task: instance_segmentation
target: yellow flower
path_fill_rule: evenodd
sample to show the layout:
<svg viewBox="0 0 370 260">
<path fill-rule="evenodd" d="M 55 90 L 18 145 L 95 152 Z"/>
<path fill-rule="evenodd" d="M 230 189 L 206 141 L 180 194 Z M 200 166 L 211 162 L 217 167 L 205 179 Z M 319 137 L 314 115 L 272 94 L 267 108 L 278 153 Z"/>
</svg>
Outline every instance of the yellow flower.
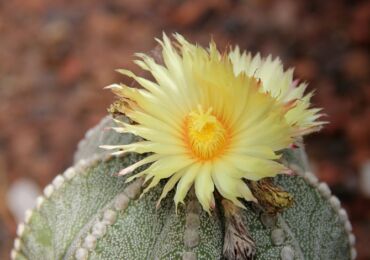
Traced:
<svg viewBox="0 0 370 260">
<path fill-rule="evenodd" d="M 290 125 L 298 127 L 297 135 L 303 135 L 317 131 L 321 129 L 322 125 L 327 122 L 321 121 L 315 121 L 323 115 L 319 113 L 322 109 L 318 108 L 310 108 L 310 100 L 313 94 L 312 92 L 304 95 L 307 83 L 302 83 L 298 84 L 298 81 L 293 79 L 293 69 L 289 69 L 284 72 L 283 66 L 279 58 L 273 60 L 271 56 L 263 58 L 258 54 L 254 56 L 245 52 L 241 53 L 239 47 L 237 47 L 230 51 L 229 56 L 233 65 L 233 68 L 235 75 L 242 73 L 261 80 L 262 84 L 261 91 L 268 93 L 278 100 L 278 101 L 288 105 L 293 106 L 285 115 L 286 119 Z"/>
<path fill-rule="evenodd" d="M 156 63 L 154 59 L 144 54 L 137 54 L 141 59 L 134 61 L 137 65 L 151 73 L 153 81 L 137 76 L 128 70 L 118 70 L 123 74 L 134 79 L 142 88 L 134 88 L 121 84 L 114 84 L 108 87 L 116 94 L 123 105 L 120 110 L 136 124 L 122 122 L 114 129 L 121 133 L 132 133 L 141 137 L 145 140 L 125 145 L 103 146 L 109 149 L 118 149 L 118 153 L 132 152 L 150 154 L 140 161 L 122 170 L 119 174 L 124 175 L 132 172 L 140 166 L 152 163 L 147 169 L 130 177 L 128 181 L 144 175 L 147 184 L 144 193 L 158 184 L 161 180 L 166 179 L 166 183 L 159 201 L 164 197 L 176 186 L 174 198 L 175 204 L 183 203 L 186 195 L 194 183 L 196 195 L 204 210 L 208 211 L 215 206 L 214 195 L 215 188 L 224 197 L 240 207 L 244 207 L 239 198 L 249 201 L 257 201 L 244 180 L 256 181 L 266 177 L 273 177 L 288 170 L 276 160 L 280 158 L 278 151 L 288 147 L 297 135 L 297 128 L 292 126 L 290 119 L 291 107 L 280 101 L 285 99 L 275 97 L 261 91 L 265 80 L 269 76 L 262 73 L 275 73 L 271 70 L 258 72 L 259 77 L 247 74 L 241 69 L 237 70 L 228 54 L 221 54 L 212 41 L 208 50 L 187 42 L 181 35 L 175 34 L 176 42 L 172 43 L 165 34 L 162 41 L 158 40 L 162 47 L 163 65 Z M 262 77 L 262 84 L 258 79 Z M 293 119 L 301 120 L 297 116 Z"/>
</svg>

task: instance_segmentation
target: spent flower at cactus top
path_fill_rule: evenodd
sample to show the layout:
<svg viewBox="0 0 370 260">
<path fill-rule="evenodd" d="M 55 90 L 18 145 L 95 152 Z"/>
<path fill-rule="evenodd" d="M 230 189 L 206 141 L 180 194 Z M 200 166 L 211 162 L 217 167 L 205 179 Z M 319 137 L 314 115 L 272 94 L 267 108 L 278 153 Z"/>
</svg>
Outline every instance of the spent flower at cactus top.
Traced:
<svg viewBox="0 0 370 260">
<path fill-rule="evenodd" d="M 322 123 L 315 120 L 320 117 L 319 110 L 310 108 L 310 95 L 303 96 L 305 85 L 298 85 L 293 80 L 291 71 L 285 72 L 279 60 L 263 59 L 240 53 L 239 48 L 223 53 L 218 52 L 215 42 L 211 42 L 208 49 L 190 43 L 177 33 L 172 42 L 165 34 L 162 40 L 158 40 L 162 48 L 161 53 L 162 65 L 146 54 L 138 54 L 139 59 L 134 62 L 152 75 L 153 80 L 141 77 L 127 70 L 118 71 L 134 80 L 142 87 L 136 88 L 120 84 L 107 86 L 119 97 L 114 109 L 130 118 L 133 124 L 117 120 L 118 124 L 114 129 L 121 133 L 132 133 L 144 139 L 134 143 L 122 145 L 102 146 L 108 149 L 116 149 L 116 154 L 131 152 L 150 155 L 119 172 L 119 176 L 131 173 L 140 166 L 151 164 L 146 169 L 129 177 L 128 181 L 138 177 L 145 177 L 146 186 L 144 194 L 162 180 L 166 180 L 160 200 L 164 198 L 170 190 L 176 189 L 174 199 L 176 206 L 183 202 L 190 188 L 194 185 L 196 196 L 204 210 L 208 211 L 215 206 L 215 188 L 222 197 L 229 200 L 239 207 L 244 207 L 239 199 L 258 202 L 248 186 L 248 181 L 256 181 L 290 171 L 279 160 L 280 156 L 279 151 L 290 147 L 302 135 L 317 130 Z"/>
</svg>

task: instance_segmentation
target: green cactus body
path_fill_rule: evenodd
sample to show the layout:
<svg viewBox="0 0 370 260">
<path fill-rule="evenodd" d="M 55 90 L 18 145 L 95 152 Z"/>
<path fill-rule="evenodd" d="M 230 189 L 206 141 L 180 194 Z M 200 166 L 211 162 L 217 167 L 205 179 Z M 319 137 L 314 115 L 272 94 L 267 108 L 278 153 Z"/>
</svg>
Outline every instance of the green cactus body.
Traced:
<svg viewBox="0 0 370 260">
<path fill-rule="evenodd" d="M 121 157 L 111 157 L 96 147 L 101 143 L 130 143 L 135 137 L 128 135 L 119 135 L 110 131 L 100 131 L 105 127 L 114 123 L 106 117 L 94 130 L 89 131 L 85 140 L 81 142 L 75 157 L 76 165 L 66 170 L 63 175 L 59 175 L 45 188 L 43 196 L 39 197 L 36 209 L 27 211 L 25 222 L 19 225 L 14 247 L 11 255 L 13 259 L 186 259 L 221 259 L 224 239 L 224 218 L 217 206 L 210 216 L 202 209 L 192 193 L 188 195 L 185 205 L 176 212 L 172 192 L 163 200 L 159 208 L 155 206 L 163 187 L 159 185 L 139 199 L 141 188 L 141 179 L 125 184 L 126 177 L 113 176 L 120 169 L 141 158 L 137 155 L 125 155 Z M 303 152 L 287 151 L 284 156 L 286 163 L 297 170 L 298 176 L 277 176 L 274 181 L 294 195 L 295 205 L 274 217 L 260 212 L 252 206 L 242 211 L 244 222 L 256 243 L 256 259 L 354 259 L 356 254 L 351 226 L 345 210 L 341 208 L 339 200 L 332 195 L 327 185 L 318 181 L 313 174 L 309 172 L 302 158 Z"/>
</svg>

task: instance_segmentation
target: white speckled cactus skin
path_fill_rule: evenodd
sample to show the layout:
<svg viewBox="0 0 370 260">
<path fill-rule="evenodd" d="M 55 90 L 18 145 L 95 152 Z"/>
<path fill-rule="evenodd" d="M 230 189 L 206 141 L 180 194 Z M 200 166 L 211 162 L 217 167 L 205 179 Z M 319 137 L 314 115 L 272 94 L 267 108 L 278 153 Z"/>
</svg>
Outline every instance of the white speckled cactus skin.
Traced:
<svg viewBox="0 0 370 260">
<path fill-rule="evenodd" d="M 120 158 L 112 157 L 96 147 L 100 144 L 131 142 L 134 137 L 129 135 L 118 135 L 111 131 L 102 131 L 103 128 L 112 124 L 112 120 L 105 118 L 94 130 L 90 130 L 80 145 L 75 157 L 76 164 L 57 177 L 44 190 L 44 195 L 38 198 L 36 209 L 27 211 L 25 221 L 18 226 L 17 235 L 11 255 L 12 259 L 78 259 L 222 259 L 224 228 L 221 211 L 216 207 L 211 216 L 203 211 L 192 194 L 188 195 L 186 204 L 176 215 L 172 198 L 174 194 L 170 194 L 163 201 L 160 208 L 156 209 L 155 205 L 162 189 L 160 185 L 138 200 L 141 189 L 141 180 L 127 184 L 124 177 L 111 176 L 121 168 L 139 159 L 137 155 L 126 155 Z M 280 176 L 274 179 L 280 185 L 295 196 L 295 205 L 274 217 L 261 213 L 252 206 L 243 211 L 245 222 L 257 246 L 256 259 L 331 259 L 353 259 L 357 256 L 354 247 L 355 240 L 346 211 L 341 208 L 339 200 L 333 196 L 325 183 L 320 183 L 314 175 L 308 171 L 302 151 L 287 151 L 284 156 L 287 163 L 296 170 L 299 176 Z"/>
</svg>

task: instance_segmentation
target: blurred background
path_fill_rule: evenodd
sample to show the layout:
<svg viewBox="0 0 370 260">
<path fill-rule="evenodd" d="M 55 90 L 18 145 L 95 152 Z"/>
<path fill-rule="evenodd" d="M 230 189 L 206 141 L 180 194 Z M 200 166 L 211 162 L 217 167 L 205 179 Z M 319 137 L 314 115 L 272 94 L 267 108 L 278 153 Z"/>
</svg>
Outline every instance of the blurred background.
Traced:
<svg viewBox="0 0 370 260">
<path fill-rule="evenodd" d="M 313 101 L 316 106 L 323 107 L 330 123 L 322 132 L 306 137 L 306 144 L 312 165 L 320 179 L 327 182 L 348 211 L 357 240 L 358 259 L 370 259 L 370 72 L 369 48 L 370 44 L 370 2 L 342 0 L 323 1 L 319 0 L 247 0 L 243 1 L 217 0 L 188 1 L 180 0 L 133 0 L 79 1 L 14 0 L 0 2 L 0 220 L 0 259 L 8 259 L 18 220 L 23 219 L 24 209 L 33 205 L 34 198 L 53 177 L 72 164 L 73 154 L 79 141 L 87 130 L 100 121 L 114 97 L 102 87 L 124 79 L 113 70 L 122 67 L 138 71 L 132 62 L 134 52 L 149 52 L 156 44 L 153 37 L 160 37 L 162 32 L 179 32 L 190 40 L 206 45 L 212 36 L 221 48 L 230 45 L 240 45 L 242 49 L 280 56 L 287 68 L 291 66 L 295 67 L 295 76 L 310 83 L 308 88 L 317 90 Z"/>
</svg>

